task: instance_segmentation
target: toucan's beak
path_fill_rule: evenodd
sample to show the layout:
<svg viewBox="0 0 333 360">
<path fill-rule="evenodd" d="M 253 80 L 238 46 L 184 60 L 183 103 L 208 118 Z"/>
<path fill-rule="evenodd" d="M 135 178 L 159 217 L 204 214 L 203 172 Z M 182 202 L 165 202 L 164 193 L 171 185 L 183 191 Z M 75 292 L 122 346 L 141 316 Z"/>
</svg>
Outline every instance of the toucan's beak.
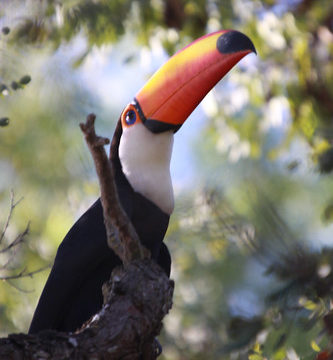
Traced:
<svg viewBox="0 0 333 360">
<path fill-rule="evenodd" d="M 246 55 L 252 52 L 256 53 L 254 45 L 247 36 L 237 31 L 229 30 L 224 30 L 201 37 L 174 55 L 156 72 L 135 97 L 134 104 L 144 125 L 151 131 L 156 133 L 172 129 L 176 132 L 205 96 L 228 71 Z"/>
</svg>

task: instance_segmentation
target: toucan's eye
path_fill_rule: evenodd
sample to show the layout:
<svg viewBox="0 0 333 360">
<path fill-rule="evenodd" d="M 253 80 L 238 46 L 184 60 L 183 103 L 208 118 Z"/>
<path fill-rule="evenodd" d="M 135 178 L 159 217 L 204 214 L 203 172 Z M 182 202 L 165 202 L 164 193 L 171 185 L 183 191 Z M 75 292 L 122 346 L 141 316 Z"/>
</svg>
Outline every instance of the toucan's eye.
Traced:
<svg viewBox="0 0 333 360">
<path fill-rule="evenodd" d="M 136 119 L 136 112 L 133 110 L 129 110 L 126 115 L 125 120 L 125 121 L 127 125 L 131 125 L 135 123 Z"/>
</svg>

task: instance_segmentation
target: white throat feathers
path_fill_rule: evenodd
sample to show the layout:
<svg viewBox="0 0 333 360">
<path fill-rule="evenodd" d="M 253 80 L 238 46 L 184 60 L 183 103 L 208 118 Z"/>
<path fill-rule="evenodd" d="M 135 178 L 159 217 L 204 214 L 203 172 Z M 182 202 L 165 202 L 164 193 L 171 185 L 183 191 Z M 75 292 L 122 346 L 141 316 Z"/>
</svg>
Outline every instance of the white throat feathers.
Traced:
<svg viewBox="0 0 333 360">
<path fill-rule="evenodd" d="M 173 131 L 168 131 L 156 134 L 152 133 L 142 123 L 138 123 L 133 126 L 124 128 L 120 141 L 119 148 L 119 156 L 123 171 L 126 177 L 135 191 L 140 193 L 151 201 L 163 211 L 170 215 L 174 208 L 174 199 L 173 190 L 170 172 L 170 165 L 173 143 Z"/>
</svg>

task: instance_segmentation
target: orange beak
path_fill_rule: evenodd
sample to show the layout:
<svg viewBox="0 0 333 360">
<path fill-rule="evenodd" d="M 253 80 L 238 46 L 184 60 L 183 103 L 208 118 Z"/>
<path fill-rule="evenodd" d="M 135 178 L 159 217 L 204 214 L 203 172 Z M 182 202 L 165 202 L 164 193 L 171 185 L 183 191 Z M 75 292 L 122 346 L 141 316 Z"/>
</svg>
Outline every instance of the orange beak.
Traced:
<svg viewBox="0 0 333 360">
<path fill-rule="evenodd" d="M 202 37 L 193 42 L 170 58 L 150 79 L 137 94 L 133 104 L 138 112 L 143 123 L 151 131 L 156 133 L 173 129 L 174 131 L 178 130 L 192 112 L 206 95 L 227 72 L 246 55 L 252 52 L 256 53 L 254 45 L 247 36 L 237 31 L 229 30 L 223 30 Z"/>
</svg>

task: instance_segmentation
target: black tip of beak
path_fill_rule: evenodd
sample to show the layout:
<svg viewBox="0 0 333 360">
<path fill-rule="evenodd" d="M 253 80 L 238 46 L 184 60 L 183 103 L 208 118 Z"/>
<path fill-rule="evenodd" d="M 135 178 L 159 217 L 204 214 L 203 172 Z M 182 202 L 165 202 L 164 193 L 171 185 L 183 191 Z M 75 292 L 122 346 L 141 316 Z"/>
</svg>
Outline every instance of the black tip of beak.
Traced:
<svg viewBox="0 0 333 360">
<path fill-rule="evenodd" d="M 247 36 L 240 32 L 232 30 L 223 34 L 218 38 L 217 43 L 217 48 L 220 53 L 225 54 L 238 52 L 243 51 L 251 51 L 257 54 L 256 50 L 251 40 Z"/>
</svg>

